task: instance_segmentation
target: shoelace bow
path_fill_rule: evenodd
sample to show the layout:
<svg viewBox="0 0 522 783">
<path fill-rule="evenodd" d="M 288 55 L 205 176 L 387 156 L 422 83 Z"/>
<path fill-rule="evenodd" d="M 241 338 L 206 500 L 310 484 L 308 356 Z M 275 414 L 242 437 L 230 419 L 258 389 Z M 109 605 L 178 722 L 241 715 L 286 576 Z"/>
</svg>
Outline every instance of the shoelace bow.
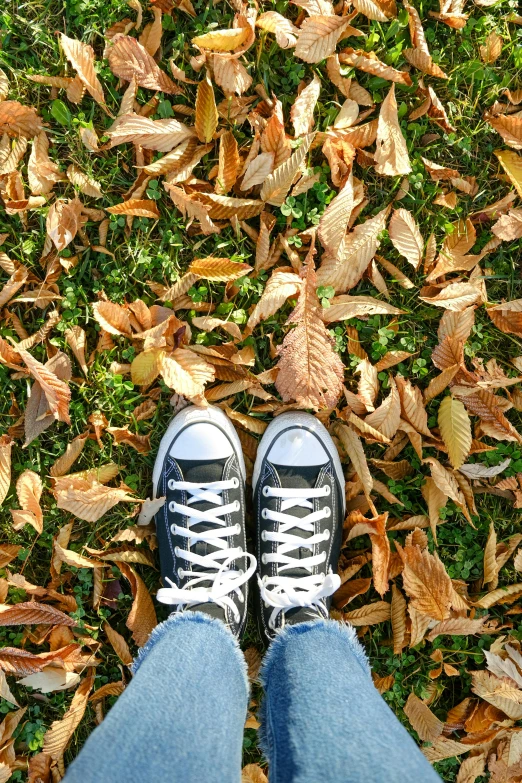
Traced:
<svg viewBox="0 0 522 783">
<path fill-rule="evenodd" d="M 222 608 L 230 607 L 237 623 L 240 619 L 240 614 L 230 594 L 236 592 L 238 598 L 242 601 L 241 586 L 249 580 L 256 568 L 256 559 L 240 547 L 230 548 L 227 538 L 240 532 L 241 525 L 227 526 L 226 515 L 239 510 L 239 502 L 224 504 L 222 491 L 238 487 L 238 478 L 228 480 L 203 483 L 169 480 L 169 489 L 176 491 L 185 491 L 190 495 L 186 505 L 172 501 L 169 505 L 170 511 L 187 517 L 187 528 L 175 524 L 171 525 L 171 532 L 175 536 L 187 539 L 188 544 L 187 549 L 175 548 L 176 557 L 202 567 L 203 571 L 186 570 L 178 568 L 179 578 L 191 577 L 182 588 L 166 577 L 171 587 L 159 589 L 157 595 L 159 601 L 168 604 L 175 604 L 179 608 L 201 603 L 213 602 Z M 203 556 L 191 551 L 191 546 L 200 541 L 213 546 L 215 550 Z M 245 572 L 228 568 L 239 557 L 250 560 L 250 565 Z M 197 532 L 191 528 L 202 522 L 211 523 L 213 527 L 205 531 Z M 209 503 L 213 506 L 204 511 L 190 507 L 194 504 L 202 501 Z M 212 582 L 210 587 L 201 585 L 201 582 Z"/>
<path fill-rule="evenodd" d="M 308 548 L 311 553 L 315 545 L 328 539 L 330 535 L 329 529 L 323 533 L 314 533 L 314 526 L 316 522 L 328 517 L 331 512 L 329 506 L 313 512 L 313 499 L 329 495 L 330 487 L 311 489 L 288 489 L 265 486 L 263 490 L 264 497 L 273 497 L 282 499 L 280 512 L 263 509 L 263 518 L 278 523 L 278 530 L 273 532 L 263 530 L 262 535 L 263 540 L 277 543 L 276 552 L 263 555 L 263 563 L 277 563 L 277 575 L 258 579 L 261 597 L 267 606 L 274 607 L 269 620 L 269 625 L 273 628 L 278 615 L 293 608 L 317 606 L 326 614 L 326 608 L 322 600 L 335 592 L 340 585 L 340 578 L 337 574 L 327 573 L 311 574 L 314 567 L 325 561 L 325 553 L 303 558 L 292 557 L 287 553 L 298 548 Z M 296 568 L 304 568 L 309 571 L 309 576 L 294 577 L 281 575 L 283 571 Z M 309 508 L 312 512 L 301 518 L 285 513 L 295 507 Z M 296 528 L 313 535 L 303 538 L 287 531 Z"/>
</svg>

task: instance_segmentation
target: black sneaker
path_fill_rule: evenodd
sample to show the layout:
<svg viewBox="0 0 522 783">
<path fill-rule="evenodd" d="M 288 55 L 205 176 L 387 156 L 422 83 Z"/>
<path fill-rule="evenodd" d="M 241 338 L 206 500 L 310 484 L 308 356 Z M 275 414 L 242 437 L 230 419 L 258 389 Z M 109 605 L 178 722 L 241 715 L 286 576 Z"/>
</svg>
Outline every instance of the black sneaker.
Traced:
<svg viewBox="0 0 522 783">
<path fill-rule="evenodd" d="M 268 641 L 274 638 L 276 631 L 286 625 L 328 617 L 331 596 L 340 585 L 337 569 L 345 510 L 344 476 L 335 445 L 324 426 L 312 414 L 291 412 L 279 416 L 270 423 L 259 445 L 253 474 L 254 504 L 257 528 L 258 581 L 259 585 L 258 608 L 260 629 Z"/>
<path fill-rule="evenodd" d="M 245 517 L 245 467 L 239 438 L 232 424 L 223 412 L 217 407 L 199 408 L 191 406 L 179 412 L 172 421 L 160 444 L 153 475 L 154 497 L 166 496 L 166 501 L 156 516 L 156 522 L 163 587 L 157 593 L 158 601 L 174 606 L 174 611 L 197 610 L 221 619 L 238 637 L 244 631 L 247 614 L 247 581 L 256 569 L 255 558 L 246 552 Z"/>
</svg>

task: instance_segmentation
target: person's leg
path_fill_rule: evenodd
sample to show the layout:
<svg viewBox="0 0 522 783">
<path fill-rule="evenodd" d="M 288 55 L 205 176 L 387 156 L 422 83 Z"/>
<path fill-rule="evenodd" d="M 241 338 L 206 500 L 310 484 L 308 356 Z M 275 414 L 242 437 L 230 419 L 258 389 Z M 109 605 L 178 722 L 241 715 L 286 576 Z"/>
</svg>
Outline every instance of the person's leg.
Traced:
<svg viewBox="0 0 522 783">
<path fill-rule="evenodd" d="M 425 783 L 440 783 L 440 779 L 373 685 L 367 660 L 353 628 L 327 619 L 286 626 L 278 633 L 267 653 L 261 673 L 265 696 L 261 709 L 261 743 L 269 764 L 269 783 Z"/>
<path fill-rule="evenodd" d="M 156 628 L 134 666 L 136 676 L 101 723 L 91 735 L 77 758 L 69 768 L 65 778 L 66 783 L 201 783 L 239 783 L 241 776 L 241 761 L 243 733 L 248 701 L 248 684 L 245 661 L 234 636 L 222 621 L 199 612 L 187 612 L 173 616 Z"/>
</svg>

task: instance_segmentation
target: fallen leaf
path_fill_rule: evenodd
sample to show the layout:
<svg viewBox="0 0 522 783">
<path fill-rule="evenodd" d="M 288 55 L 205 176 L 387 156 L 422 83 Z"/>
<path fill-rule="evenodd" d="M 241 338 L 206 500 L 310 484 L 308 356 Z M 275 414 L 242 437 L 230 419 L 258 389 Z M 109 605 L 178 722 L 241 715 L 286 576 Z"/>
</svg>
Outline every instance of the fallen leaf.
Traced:
<svg viewBox="0 0 522 783">
<path fill-rule="evenodd" d="M 389 176 L 405 175 L 412 172 L 405 140 L 400 127 L 398 118 L 394 83 L 391 88 L 381 106 L 377 130 L 375 161 L 375 169 L 377 173 Z"/>
<path fill-rule="evenodd" d="M 60 43 L 65 56 L 77 72 L 79 78 L 96 102 L 105 106 L 105 100 L 102 86 L 97 76 L 94 66 L 94 50 L 89 45 L 68 37 L 63 32 L 60 36 Z"/>
</svg>

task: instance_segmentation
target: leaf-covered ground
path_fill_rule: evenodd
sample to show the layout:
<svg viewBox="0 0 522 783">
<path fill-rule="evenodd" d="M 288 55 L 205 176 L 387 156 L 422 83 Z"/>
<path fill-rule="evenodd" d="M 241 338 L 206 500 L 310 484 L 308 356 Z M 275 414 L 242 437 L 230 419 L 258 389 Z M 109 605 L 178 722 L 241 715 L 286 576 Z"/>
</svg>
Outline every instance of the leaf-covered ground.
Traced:
<svg viewBox="0 0 522 783">
<path fill-rule="evenodd" d="M 149 499 L 155 451 L 169 418 L 187 402 L 221 404 L 238 429 L 250 467 L 259 437 L 273 414 L 296 406 L 315 411 L 336 439 L 346 470 L 349 512 L 333 617 L 356 624 L 371 661 L 378 689 L 448 783 L 519 780 L 522 772 L 518 722 L 522 717 L 520 533 L 518 506 L 522 506 L 521 282 L 520 277 L 522 117 L 518 117 L 522 34 L 515 2 L 359 0 L 333 6 L 326 0 L 252 4 L 161 0 L 40 2 L 5 4 L 0 13 L 0 630 L 0 780 L 56 780 L 130 680 L 129 663 L 157 620 L 152 597 L 159 585 Z M 257 748 L 256 713 L 260 692 L 255 682 L 262 646 L 252 622 L 243 643 L 255 688 L 244 740 L 244 764 L 265 766 Z M 259 769 L 250 766 L 244 780 L 261 780 Z"/>
</svg>

